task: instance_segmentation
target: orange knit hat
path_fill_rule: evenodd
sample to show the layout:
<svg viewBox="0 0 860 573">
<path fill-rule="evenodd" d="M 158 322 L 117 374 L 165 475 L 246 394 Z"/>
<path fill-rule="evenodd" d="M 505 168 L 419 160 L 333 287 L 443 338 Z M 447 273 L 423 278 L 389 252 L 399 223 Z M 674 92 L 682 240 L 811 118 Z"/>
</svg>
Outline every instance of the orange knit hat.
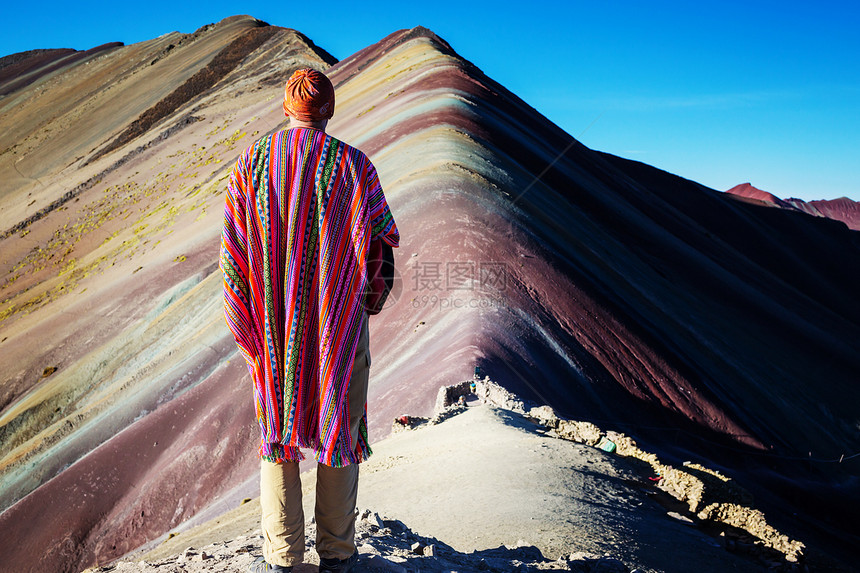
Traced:
<svg viewBox="0 0 860 573">
<path fill-rule="evenodd" d="M 284 107 L 285 115 L 293 117 L 302 121 L 318 121 L 331 118 L 334 112 L 335 97 L 334 88 L 330 80 L 322 73 L 313 69 L 305 68 L 296 70 L 288 80 L 285 87 Z"/>
</svg>

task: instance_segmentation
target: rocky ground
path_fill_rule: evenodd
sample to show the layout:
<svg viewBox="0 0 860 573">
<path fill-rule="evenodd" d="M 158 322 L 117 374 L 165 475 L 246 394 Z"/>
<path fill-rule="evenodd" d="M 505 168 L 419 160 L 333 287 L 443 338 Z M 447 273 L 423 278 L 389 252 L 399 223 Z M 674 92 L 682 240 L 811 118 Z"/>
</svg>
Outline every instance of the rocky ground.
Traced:
<svg viewBox="0 0 860 573">
<path fill-rule="evenodd" d="M 477 572 L 542 571 L 546 570 L 615 573 L 627 573 L 631 570 L 619 560 L 608 556 L 574 554 L 555 560 L 546 559 L 538 548 L 524 543 L 468 553 L 460 552 L 434 538 L 423 537 L 413 532 L 400 521 L 383 519 L 375 512 L 367 509 L 357 514 L 356 531 L 359 556 L 357 571 L 404 573 L 419 572 Z M 230 541 L 217 542 L 201 547 L 189 547 L 179 554 L 153 560 L 119 561 L 108 567 L 90 569 L 87 573 L 106 572 L 124 573 L 139 572 L 187 573 L 208 572 L 241 573 L 261 553 L 262 537 L 259 532 L 249 535 L 241 535 Z M 306 529 L 307 549 L 306 562 L 293 569 L 297 573 L 317 571 L 318 559 L 313 549 L 316 526 L 311 522 Z"/>
<path fill-rule="evenodd" d="M 560 571 L 646 573 L 696 570 L 700 573 L 775 571 L 850 571 L 813 554 L 807 556 L 805 546 L 770 527 L 749 493 L 725 476 L 692 463 L 676 468 L 662 464 L 656 456 L 638 449 L 630 437 L 604 431 L 591 424 L 559 419 L 547 408 L 532 408 L 490 380 L 441 388 L 434 418 L 404 416 L 394 421 L 395 434 L 375 446 L 375 454 L 362 468 L 359 506 L 373 509 L 356 509 L 356 537 L 360 557 L 358 571 L 377 572 Z M 262 552 L 258 499 L 246 499 L 239 507 L 190 529 L 179 529 L 114 563 L 87 572 L 241 572 Z M 295 568 L 296 573 L 317 571 L 318 558 L 314 550 L 315 526 L 312 519 L 306 528 L 307 550 L 304 563 Z M 313 470 L 303 477 L 306 515 L 312 515 Z M 522 485 L 516 481 L 517 472 L 526 477 Z"/>
</svg>

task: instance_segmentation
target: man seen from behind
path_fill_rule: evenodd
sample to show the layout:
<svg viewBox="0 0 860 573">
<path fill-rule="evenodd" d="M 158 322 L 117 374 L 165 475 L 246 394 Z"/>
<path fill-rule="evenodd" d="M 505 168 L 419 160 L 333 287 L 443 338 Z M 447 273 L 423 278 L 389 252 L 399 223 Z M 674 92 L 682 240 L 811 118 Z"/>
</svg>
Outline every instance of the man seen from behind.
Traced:
<svg viewBox="0 0 860 573">
<path fill-rule="evenodd" d="M 370 358 L 365 292 L 368 286 L 368 254 L 375 240 L 397 248 L 400 236 L 371 161 L 361 152 L 324 132 L 335 108 L 334 88 L 327 77 L 314 69 L 300 69 L 292 75 L 285 86 L 284 111 L 290 119 L 289 128 L 258 140 L 241 154 L 229 181 L 219 262 L 224 276 L 225 317 L 252 377 L 257 418 L 262 432 L 260 449 L 263 555 L 248 569 L 253 573 L 290 571 L 304 560 L 304 521 L 298 463 L 303 457 L 300 449 L 311 449 L 317 464 L 315 515 L 320 572 L 349 571 L 357 560 L 354 517 L 359 464 L 371 454 L 367 432 L 366 403 Z"/>
</svg>

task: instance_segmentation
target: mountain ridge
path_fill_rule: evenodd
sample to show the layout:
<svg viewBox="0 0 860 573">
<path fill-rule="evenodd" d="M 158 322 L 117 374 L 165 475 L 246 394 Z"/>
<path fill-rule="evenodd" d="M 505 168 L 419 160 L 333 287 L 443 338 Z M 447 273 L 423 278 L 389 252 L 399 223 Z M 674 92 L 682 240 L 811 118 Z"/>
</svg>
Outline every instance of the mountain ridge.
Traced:
<svg viewBox="0 0 860 573">
<path fill-rule="evenodd" d="M 748 482 L 769 508 L 788 514 L 800 507 L 837 539 L 853 539 L 844 490 L 857 480 L 854 460 L 838 467 L 825 462 L 860 448 L 860 436 L 850 427 L 858 390 L 850 383 L 858 365 L 857 236 L 844 225 L 740 202 L 655 168 L 589 150 L 461 57 L 427 29 L 400 30 L 331 67 L 298 36 L 281 31 L 243 58 L 235 70 L 136 138 L 85 167 L 75 153 L 41 165 L 27 160 L 31 153 L 50 153 L 45 132 L 55 124 L 30 123 L 35 131 L 5 140 L 27 153 L 0 155 L 1 172 L 23 175 L 3 194 L 3 229 L 66 192 L 65 181 L 93 181 L 69 202 L 1 240 L 0 366 L 4 375 L 0 427 L 15 450 L 0 457 L 0 489 L 6 506 L 33 521 L 19 551 L 64 540 L 66 568 L 113 558 L 154 535 L 162 534 L 253 479 L 254 429 L 251 400 L 241 400 L 240 381 L 248 382 L 243 365 L 220 314 L 220 288 L 216 263 L 226 173 L 242 148 L 261 135 L 287 127 L 280 110 L 281 82 L 295 66 L 328 70 L 338 98 L 329 133 L 366 151 L 376 165 L 404 240 L 396 258 L 402 281 L 401 295 L 370 323 L 374 357 L 370 401 L 371 437 L 376 440 L 389 433 L 390 420 L 403 414 L 429 415 L 439 386 L 466 378 L 478 367 L 514 392 L 549 406 L 564 415 L 635 432 L 639 440 L 680 464 L 692 451 Z M 224 23 L 149 65 L 175 38 L 170 35 L 110 53 L 133 54 L 153 68 L 172 71 L 157 93 L 138 94 L 145 72 L 108 57 L 100 63 L 104 79 L 117 72 L 135 103 L 96 138 L 81 129 L 76 148 L 106 141 L 200 69 L 249 25 L 248 16 Z M 104 520 L 76 519 L 55 530 L 34 516 L 78 487 L 105 498 Z M 182 428 L 197 424 L 230 429 L 217 444 L 167 426 L 192 401 L 211 406 L 197 417 L 183 416 Z M 194 466 L 201 459 L 233 469 L 195 486 Z M 135 483 L 95 451 L 147 451 L 124 459 Z M 67 122 L 98 122 L 92 111 L 101 96 L 67 113 Z M 156 515 L 134 512 L 149 503 L 137 491 L 158 492 Z M 0 528 L 10 528 L 10 511 L 0 514 Z M 23 107 L 0 123 L 27 117 Z M 816 454 L 803 461 L 790 459 L 808 451 Z"/>
</svg>

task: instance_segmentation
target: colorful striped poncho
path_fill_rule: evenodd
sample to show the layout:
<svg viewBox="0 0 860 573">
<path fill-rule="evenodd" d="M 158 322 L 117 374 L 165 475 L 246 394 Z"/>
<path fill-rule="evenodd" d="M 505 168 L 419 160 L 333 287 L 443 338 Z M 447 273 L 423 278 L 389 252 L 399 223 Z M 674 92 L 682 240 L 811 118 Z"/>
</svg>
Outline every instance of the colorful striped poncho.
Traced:
<svg viewBox="0 0 860 573">
<path fill-rule="evenodd" d="M 395 248 L 400 237 L 373 165 L 362 152 L 316 129 L 294 128 L 262 138 L 241 154 L 229 181 L 219 263 L 224 274 L 225 319 L 249 368 L 254 384 L 257 416 L 262 432 L 261 456 L 270 461 L 303 460 L 299 447 L 314 449 L 316 461 L 336 468 L 365 460 L 371 453 L 367 439 L 366 406 L 354 452 L 351 447 L 347 391 L 362 321 L 367 319 L 363 307 L 369 241 L 378 236 Z"/>
</svg>

